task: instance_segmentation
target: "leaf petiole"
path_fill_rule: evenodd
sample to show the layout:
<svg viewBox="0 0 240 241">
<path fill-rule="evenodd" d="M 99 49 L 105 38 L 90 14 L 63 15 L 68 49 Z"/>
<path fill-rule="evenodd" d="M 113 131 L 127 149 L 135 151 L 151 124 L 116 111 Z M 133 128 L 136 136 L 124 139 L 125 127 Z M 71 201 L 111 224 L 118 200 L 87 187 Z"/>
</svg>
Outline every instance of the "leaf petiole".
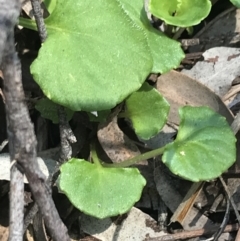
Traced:
<svg viewBox="0 0 240 241">
<path fill-rule="evenodd" d="M 36 22 L 30 19 L 25 18 L 21 17 L 19 17 L 19 22 L 18 24 L 26 28 L 33 30 L 38 31 L 37 27 Z"/>
<path fill-rule="evenodd" d="M 97 155 L 95 147 L 95 144 L 91 144 L 90 149 L 91 147 L 91 158 L 94 164 L 97 166 L 102 168 L 103 165 L 102 164 Z"/>
<path fill-rule="evenodd" d="M 164 151 L 166 146 L 159 148 L 145 153 L 137 156 L 130 159 L 128 159 L 119 163 L 115 163 L 111 164 L 107 163 L 102 163 L 102 166 L 107 167 L 127 167 L 142 161 L 155 157 L 159 155 L 163 154 Z"/>
</svg>

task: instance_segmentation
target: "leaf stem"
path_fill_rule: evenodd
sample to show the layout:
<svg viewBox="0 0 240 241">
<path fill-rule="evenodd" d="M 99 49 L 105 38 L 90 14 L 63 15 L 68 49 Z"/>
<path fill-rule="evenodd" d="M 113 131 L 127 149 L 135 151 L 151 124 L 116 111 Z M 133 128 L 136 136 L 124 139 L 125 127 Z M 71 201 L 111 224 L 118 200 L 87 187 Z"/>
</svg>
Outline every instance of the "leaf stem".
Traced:
<svg viewBox="0 0 240 241">
<path fill-rule="evenodd" d="M 36 22 L 30 19 L 19 17 L 19 22 L 18 24 L 26 28 L 33 30 L 38 31 L 36 24 Z"/>
<path fill-rule="evenodd" d="M 137 156 L 130 159 L 128 159 L 119 163 L 115 163 L 111 164 L 107 163 L 102 163 L 102 166 L 107 167 L 127 167 L 137 163 L 154 157 L 159 155 L 163 154 L 164 151 L 166 146 L 159 148 L 145 153 Z"/>
<path fill-rule="evenodd" d="M 97 166 L 102 168 L 102 166 L 101 162 L 98 157 L 96 151 L 95 146 L 95 142 L 93 145 L 92 143 L 90 147 L 91 149 L 91 157 L 95 165 L 97 165 Z"/>
<path fill-rule="evenodd" d="M 175 33 L 173 37 L 173 39 L 178 40 L 181 35 L 185 30 L 187 28 L 179 28 Z"/>
</svg>

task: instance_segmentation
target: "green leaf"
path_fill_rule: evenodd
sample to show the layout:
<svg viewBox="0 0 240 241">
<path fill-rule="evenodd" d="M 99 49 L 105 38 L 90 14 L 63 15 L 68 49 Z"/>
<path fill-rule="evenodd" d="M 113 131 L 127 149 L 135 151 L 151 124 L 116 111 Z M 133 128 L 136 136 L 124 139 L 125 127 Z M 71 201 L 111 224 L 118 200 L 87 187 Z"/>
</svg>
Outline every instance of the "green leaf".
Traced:
<svg viewBox="0 0 240 241">
<path fill-rule="evenodd" d="M 177 68 L 184 57 L 184 53 L 180 47 L 180 43 L 176 41 L 169 38 L 161 32 L 155 29 L 150 23 L 143 5 L 143 1 L 139 0 L 121 0 L 123 7 L 128 14 L 132 19 L 138 26 L 140 28 L 144 31 L 148 42 L 153 60 L 153 65 L 152 72 L 159 73 L 164 73 L 169 71 L 174 68 Z"/>
<path fill-rule="evenodd" d="M 168 103 L 164 98 L 157 90 L 145 82 L 142 87 L 136 92 L 135 92 L 127 98 L 126 103 L 127 110 L 125 114 L 127 117 L 131 119 L 134 128 L 137 135 L 144 139 L 148 139 L 152 137 L 158 133 L 162 129 L 166 122 L 170 107 Z"/>
<path fill-rule="evenodd" d="M 31 66 L 31 72 L 35 80 L 40 86 L 47 97 L 53 101 L 74 110 L 96 111 L 110 109 L 122 101 L 133 92 L 139 89 L 146 78 L 151 71 L 156 71 L 165 72 L 178 65 L 183 56 L 179 43 L 169 39 L 162 34 L 158 33 L 149 24 L 147 29 L 139 20 L 139 16 L 144 16 L 144 21 L 146 21 L 146 13 L 140 12 L 139 5 L 143 6 L 143 1 L 138 0 L 134 0 L 134 3 L 123 5 L 124 1 L 116 0 L 82 1 L 66 0 L 58 0 L 55 8 L 51 15 L 45 21 L 48 33 L 48 37 L 41 48 L 38 57 Z"/>
<path fill-rule="evenodd" d="M 211 1 L 209 0 L 170 0 L 172 1 L 166 0 L 150 0 L 149 5 L 149 9 L 152 14 L 157 17 L 163 20 L 168 24 L 181 27 L 188 27 L 199 24 L 201 21 L 207 17 L 211 9 Z"/>
<path fill-rule="evenodd" d="M 38 100 L 35 106 L 36 109 L 40 112 L 42 117 L 48 119 L 50 119 L 54 124 L 58 124 L 59 123 L 58 112 L 58 105 L 53 102 L 50 100 L 46 98 L 40 100 Z M 67 108 L 64 108 L 67 116 L 67 121 L 71 120 L 72 117 L 74 113 L 73 111 Z"/>
<path fill-rule="evenodd" d="M 168 144 L 165 149 L 162 160 L 174 174 L 178 175 L 186 179 L 196 182 L 203 180 L 210 180 L 219 176 L 231 166 L 236 161 L 236 147 L 235 145 L 236 139 L 225 118 L 207 107 L 193 107 L 187 106 L 179 109 L 179 111 L 181 120 L 176 140 L 172 143 Z"/>
<path fill-rule="evenodd" d="M 145 186 L 146 182 L 139 172 L 137 168 L 105 168 L 100 165 L 93 164 L 81 159 L 74 159 L 74 158 L 61 166 L 61 171 L 59 183 L 60 189 L 64 192 L 75 207 L 87 214 L 101 219 L 112 216 L 125 213 L 140 199 L 143 187 Z"/>
<path fill-rule="evenodd" d="M 56 6 L 57 0 L 44 0 L 44 2 L 45 6 L 49 13 L 50 15 L 52 13 Z"/>
<path fill-rule="evenodd" d="M 234 5 L 238 8 L 240 8 L 240 0 L 230 0 L 232 3 Z"/>
</svg>

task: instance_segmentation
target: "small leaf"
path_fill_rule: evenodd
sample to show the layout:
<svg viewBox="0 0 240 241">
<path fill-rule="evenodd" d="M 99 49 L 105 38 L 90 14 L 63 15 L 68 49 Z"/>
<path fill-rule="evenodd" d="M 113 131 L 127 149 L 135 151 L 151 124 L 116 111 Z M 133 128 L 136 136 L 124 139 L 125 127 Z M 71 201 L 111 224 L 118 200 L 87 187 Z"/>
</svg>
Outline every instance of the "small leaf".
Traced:
<svg viewBox="0 0 240 241">
<path fill-rule="evenodd" d="M 175 141 L 167 145 L 162 159 L 163 161 L 173 173 L 191 181 L 197 182 L 203 180 L 210 180 L 219 176 L 231 166 L 235 162 L 236 156 L 236 147 L 235 145 L 236 139 L 225 118 L 207 107 L 194 107 L 186 106 L 179 109 L 180 118 L 181 118 L 178 135 Z"/>
<path fill-rule="evenodd" d="M 238 8 L 240 8 L 240 0 L 230 0 L 232 3 L 234 5 Z"/>
<path fill-rule="evenodd" d="M 172 1 L 166 0 L 150 0 L 149 5 L 149 9 L 152 14 L 157 17 L 163 20 L 168 24 L 181 27 L 188 27 L 193 26 L 198 24 L 204 19 L 207 17 L 211 9 L 211 1 L 207 0 L 170 0 Z"/>
<path fill-rule="evenodd" d="M 166 122 L 170 107 L 168 103 L 164 98 L 157 90 L 145 82 L 142 87 L 136 92 L 129 96 L 126 101 L 126 108 L 127 106 L 126 116 L 130 118 L 136 133 L 138 136 L 144 139 L 149 139 L 154 136 L 162 129 Z"/>
<path fill-rule="evenodd" d="M 58 124 L 59 123 L 58 112 L 58 105 L 53 102 L 50 100 L 46 98 L 45 98 L 38 101 L 37 102 L 35 106 L 36 109 L 40 112 L 42 117 L 48 119 L 50 119 L 54 124 Z M 67 121 L 71 120 L 72 117 L 74 113 L 73 111 L 67 108 L 64 108 L 67 116 Z"/>
<path fill-rule="evenodd" d="M 141 175 L 137 168 L 105 168 L 99 165 L 93 164 L 81 159 L 74 159 L 74 158 L 61 166 L 61 172 L 59 185 L 61 190 L 65 193 L 74 206 L 86 214 L 99 218 L 104 218 L 125 213 L 140 199 L 142 190 L 146 183 L 145 179 Z"/>
</svg>

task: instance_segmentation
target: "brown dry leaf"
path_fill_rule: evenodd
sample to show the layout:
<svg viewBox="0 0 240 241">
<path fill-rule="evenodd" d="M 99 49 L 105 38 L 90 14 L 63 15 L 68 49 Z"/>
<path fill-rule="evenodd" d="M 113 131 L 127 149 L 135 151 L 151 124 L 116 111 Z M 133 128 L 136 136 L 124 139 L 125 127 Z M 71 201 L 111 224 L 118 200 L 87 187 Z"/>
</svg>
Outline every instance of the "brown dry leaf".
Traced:
<svg viewBox="0 0 240 241">
<path fill-rule="evenodd" d="M 224 98 L 222 98 L 225 103 L 232 97 L 234 96 L 240 92 L 240 84 L 235 85 L 231 86 L 231 87 L 227 93 L 222 97 Z"/>
<path fill-rule="evenodd" d="M 34 19 L 32 8 L 32 5 L 30 0 L 22 0 L 22 9 L 25 13 L 26 15 L 32 19 Z M 44 4 L 43 5 L 43 0 L 40 1 L 41 4 L 42 12 L 44 16 L 43 17 L 45 18 L 49 16 L 49 14 Z"/>
<path fill-rule="evenodd" d="M 33 19 L 33 15 L 31 1 L 29 0 L 25 1 L 27 0 L 23 0 L 22 5 L 22 9 L 26 14 L 28 16 Z"/>
<path fill-rule="evenodd" d="M 106 153 L 112 161 L 113 162 L 120 162 L 127 159 L 132 158 L 140 154 L 140 152 L 138 148 L 121 130 L 118 125 L 117 120 L 117 115 L 115 114 L 116 115 L 106 122 L 107 123 L 99 124 L 99 129 L 97 134 L 99 142 Z"/>
<path fill-rule="evenodd" d="M 181 202 L 174 214 L 171 218 L 171 222 L 176 222 L 176 221 L 182 224 L 187 215 L 191 209 L 195 201 L 202 189 L 203 183 L 204 182 L 197 182 L 199 183 L 194 183 L 189 190 L 182 201 Z"/>
<path fill-rule="evenodd" d="M 187 75 L 175 71 L 171 71 L 166 74 L 162 75 L 158 78 L 157 84 L 157 88 L 161 94 L 165 97 L 170 104 L 170 111 L 168 120 L 170 123 L 179 124 L 179 118 L 178 109 L 182 106 L 188 105 L 195 106 L 208 106 L 220 114 L 226 117 L 227 121 L 231 124 L 233 120 L 233 116 L 225 105 L 222 101 L 219 96 L 218 96 L 208 88 L 200 83 L 196 80 L 187 76 Z"/>
<path fill-rule="evenodd" d="M 9 229 L 10 228 L 6 227 L 0 225 L 0 240 L 3 241 L 7 241 L 8 239 L 9 233 Z"/>
</svg>

